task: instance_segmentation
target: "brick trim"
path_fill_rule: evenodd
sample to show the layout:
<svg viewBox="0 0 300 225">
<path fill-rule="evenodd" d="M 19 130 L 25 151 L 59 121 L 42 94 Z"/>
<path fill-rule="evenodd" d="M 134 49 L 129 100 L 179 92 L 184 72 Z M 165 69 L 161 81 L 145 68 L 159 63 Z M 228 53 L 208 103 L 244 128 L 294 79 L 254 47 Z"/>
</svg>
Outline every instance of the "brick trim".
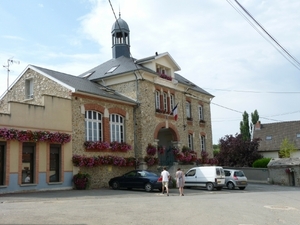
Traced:
<svg viewBox="0 0 300 225">
<path fill-rule="evenodd" d="M 171 123 L 169 123 L 169 130 L 171 131 L 173 138 L 174 141 L 180 141 L 180 137 L 177 129 L 176 126 L 175 126 Z M 164 122 L 162 122 L 158 124 L 155 129 L 154 134 L 154 139 L 158 139 L 158 135 L 159 131 L 161 128 L 165 128 L 165 124 L 167 123 Z"/>
</svg>

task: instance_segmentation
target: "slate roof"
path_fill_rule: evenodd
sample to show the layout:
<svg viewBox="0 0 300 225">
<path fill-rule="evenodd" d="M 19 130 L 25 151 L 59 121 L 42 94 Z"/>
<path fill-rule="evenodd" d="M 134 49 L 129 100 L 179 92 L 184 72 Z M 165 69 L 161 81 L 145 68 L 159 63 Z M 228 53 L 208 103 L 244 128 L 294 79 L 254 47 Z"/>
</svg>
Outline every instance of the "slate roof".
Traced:
<svg viewBox="0 0 300 225">
<path fill-rule="evenodd" d="M 131 72 L 133 72 L 137 70 L 142 70 L 156 75 L 159 76 L 159 74 L 154 71 L 139 64 L 148 60 L 152 60 L 155 59 L 155 56 L 152 56 L 139 60 L 122 56 L 115 59 L 112 59 L 98 66 L 91 69 L 80 75 L 78 76 L 81 77 L 85 77 L 90 80 L 96 82 L 101 81 L 101 79 L 126 73 Z M 175 74 L 175 79 L 180 83 L 185 85 L 190 86 L 190 89 L 204 94 L 209 96 L 214 97 L 213 95 L 196 85 L 182 76 L 176 73 Z M 115 70 L 109 73 L 108 72 L 112 67 L 117 67 Z"/>
<path fill-rule="evenodd" d="M 293 143 L 296 147 L 298 149 L 300 149 L 300 121 L 291 121 L 287 122 L 282 122 L 266 124 L 261 124 L 261 129 L 254 129 L 253 136 L 253 138 L 259 138 L 261 139 L 260 144 L 258 151 L 279 151 L 282 142 L 285 138 L 289 138 L 289 142 Z M 268 140 L 267 137 L 271 137 Z"/>
<path fill-rule="evenodd" d="M 109 98 L 126 102 L 133 104 L 137 103 L 133 100 L 129 98 L 124 96 L 116 91 L 106 87 L 102 85 L 91 81 L 85 78 L 80 77 L 56 71 L 32 65 L 30 65 L 31 67 L 36 69 L 49 76 L 75 89 L 76 92 L 82 92 L 101 96 L 107 98 Z"/>
<path fill-rule="evenodd" d="M 87 78 L 92 81 L 100 81 L 101 79 L 109 77 L 135 71 L 138 70 L 143 70 L 154 73 L 153 72 L 153 71 L 141 65 L 133 63 L 136 61 L 135 60 L 134 58 L 130 58 L 123 56 L 116 58 L 108 61 L 98 66 L 91 69 L 80 75 L 79 76 L 79 77 L 83 77 L 89 74 L 90 74 Z M 114 71 L 110 72 L 108 72 L 112 67 L 117 67 Z"/>
</svg>

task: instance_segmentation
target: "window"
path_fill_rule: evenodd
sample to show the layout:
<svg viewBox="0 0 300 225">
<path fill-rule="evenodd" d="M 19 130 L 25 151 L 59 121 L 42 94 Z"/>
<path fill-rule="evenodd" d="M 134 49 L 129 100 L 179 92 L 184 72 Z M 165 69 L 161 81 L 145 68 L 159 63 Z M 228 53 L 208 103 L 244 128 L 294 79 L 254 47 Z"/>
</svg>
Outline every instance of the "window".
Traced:
<svg viewBox="0 0 300 225">
<path fill-rule="evenodd" d="M 201 145 L 201 151 L 204 151 L 202 152 L 206 151 L 206 149 L 205 136 L 203 135 L 201 135 L 201 141 L 200 139 Z"/>
<path fill-rule="evenodd" d="M 168 101 L 167 95 L 168 94 L 164 92 L 163 95 L 163 108 L 166 112 L 168 108 L 168 103 L 167 99 Z"/>
<path fill-rule="evenodd" d="M 190 170 L 186 175 L 187 177 L 191 177 L 196 175 L 196 170 L 194 169 L 192 170 Z"/>
<path fill-rule="evenodd" d="M 26 79 L 25 82 L 25 97 L 26 99 L 30 99 L 33 98 L 33 79 Z"/>
<path fill-rule="evenodd" d="M 124 142 L 124 118 L 122 116 L 115 114 L 111 114 L 110 117 L 110 136 L 111 142 L 115 141 L 120 142 Z"/>
<path fill-rule="evenodd" d="M 266 140 L 272 140 L 272 136 L 266 136 Z"/>
<path fill-rule="evenodd" d="M 5 161 L 6 163 L 5 157 L 6 159 L 5 153 L 5 149 L 6 147 L 5 142 L 0 142 L 0 185 L 5 185 Z"/>
<path fill-rule="evenodd" d="M 199 121 L 204 121 L 203 110 L 203 106 L 201 105 L 199 105 Z"/>
<path fill-rule="evenodd" d="M 106 73 L 111 73 L 115 71 L 118 67 L 119 65 L 118 66 L 114 66 L 107 71 Z"/>
<path fill-rule="evenodd" d="M 192 134 L 188 134 L 188 146 L 192 151 L 193 149 L 193 135 Z"/>
<path fill-rule="evenodd" d="M 174 95 L 170 95 L 170 111 L 172 111 L 174 109 L 175 105 L 175 96 Z"/>
<path fill-rule="evenodd" d="M 297 133 L 296 136 L 298 138 L 300 138 L 300 133 Z"/>
<path fill-rule="evenodd" d="M 86 111 L 85 114 L 85 125 L 86 141 L 102 141 L 102 115 L 99 113 L 95 111 Z"/>
<path fill-rule="evenodd" d="M 186 101 L 186 114 L 187 118 L 191 118 L 191 106 L 190 102 Z"/>
<path fill-rule="evenodd" d="M 35 165 L 35 144 L 33 143 L 23 143 L 22 156 L 22 183 L 26 183 L 26 184 L 30 183 L 34 183 Z"/>
<path fill-rule="evenodd" d="M 160 109 L 160 92 L 159 91 L 155 91 L 155 105 L 156 109 Z"/>
<path fill-rule="evenodd" d="M 49 178 L 49 182 L 58 182 L 60 181 L 61 161 L 61 146 L 59 145 L 50 145 L 50 163 L 49 173 L 50 171 Z"/>
</svg>

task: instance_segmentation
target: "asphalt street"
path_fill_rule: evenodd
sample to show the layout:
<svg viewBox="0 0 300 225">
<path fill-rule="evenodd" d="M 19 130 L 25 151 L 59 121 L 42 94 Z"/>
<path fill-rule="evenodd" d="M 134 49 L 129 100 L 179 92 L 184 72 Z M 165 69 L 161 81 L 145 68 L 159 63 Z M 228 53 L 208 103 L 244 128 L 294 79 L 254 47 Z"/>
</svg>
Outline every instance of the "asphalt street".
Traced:
<svg viewBox="0 0 300 225">
<path fill-rule="evenodd" d="M 30 193 L 20 193 L 0 195 L 0 224 L 111 224 L 129 224 L 133 225 L 162 224 L 201 224 L 218 225 L 222 224 L 229 225 L 275 225 L 279 224 L 296 225 L 300 224 L 300 187 L 288 187 L 275 185 L 259 184 L 249 184 L 245 190 L 230 190 L 224 189 L 220 191 L 208 191 L 204 189 L 185 189 L 185 196 L 180 197 L 177 189 L 170 189 L 170 196 L 163 195 L 159 192 L 152 192 L 148 193 L 142 190 L 118 190 L 104 189 L 84 190 L 50 191 Z"/>
</svg>

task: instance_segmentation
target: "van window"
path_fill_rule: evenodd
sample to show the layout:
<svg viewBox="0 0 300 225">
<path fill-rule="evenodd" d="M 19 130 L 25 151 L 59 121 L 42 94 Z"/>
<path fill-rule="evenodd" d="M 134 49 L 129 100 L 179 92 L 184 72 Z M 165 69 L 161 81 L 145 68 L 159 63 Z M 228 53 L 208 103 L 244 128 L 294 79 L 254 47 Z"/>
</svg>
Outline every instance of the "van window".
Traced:
<svg viewBox="0 0 300 225">
<path fill-rule="evenodd" d="M 186 176 L 195 176 L 196 172 L 196 170 L 190 170 L 187 174 L 186 172 Z"/>
<path fill-rule="evenodd" d="M 218 168 L 216 168 L 216 173 L 217 175 L 221 175 L 220 169 Z"/>
</svg>

